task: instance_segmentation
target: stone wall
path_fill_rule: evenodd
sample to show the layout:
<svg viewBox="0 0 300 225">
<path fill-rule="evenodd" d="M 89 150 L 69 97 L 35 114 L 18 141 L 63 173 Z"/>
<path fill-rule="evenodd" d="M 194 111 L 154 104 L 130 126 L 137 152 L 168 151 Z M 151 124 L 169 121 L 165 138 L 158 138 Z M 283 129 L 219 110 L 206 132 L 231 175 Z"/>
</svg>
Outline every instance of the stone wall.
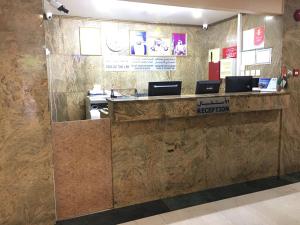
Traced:
<svg viewBox="0 0 300 225">
<path fill-rule="evenodd" d="M 286 174 L 287 173 L 300 172 L 300 131 L 299 127 L 300 121 L 300 77 L 289 79 L 289 87 L 288 89 L 291 95 L 291 103 L 289 108 L 283 112 L 283 122 L 282 145 L 282 156 L 283 160 L 282 173 Z M 287 65 L 289 69 L 290 68 L 300 68 L 300 54 L 299 50 L 300 44 L 300 22 L 296 22 L 293 17 L 293 15 L 296 9 L 300 9 L 300 0 L 286 0 L 285 7 L 285 13 L 283 19 L 284 25 L 283 48 L 283 64 Z"/>
<path fill-rule="evenodd" d="M 48 106 L 48 87 L 45 55 L 43 49 L 44 41 L 44 29 L 41 25 L 42 2 L 38 0 L 31 0 L 25 1 L 18 0 L 14 1 L 0 1 L 0 125 L 0 225 L 23 225 L 53 225 L 55 221 L 55 211 L 52 160 L 52 151 L 50 139 L 50 116 Z"/>
<path fill-rule="evenodd" d="M 197 80 L 204 80 L 208 79 L 208 49 L 230 47 L 236 45 L 237 18 L 235 18 L 212 25 L 207 31 L 203 31 L 200 27 L 137 23 L 121 22 L 111 22 L 79 18 L 61 17 L 56 17 L 51 21 L 46 22 L 46 43 L 52 54 L 48 58 L 48 70 L 50 85 L 52 116 L 52 121 L 64 121 L 85 119 L 85 98 L 88 90 L 92 88 L 95 83 L 100 83 L 105 89 L 118 88 L 137 88 L 139 92 L 147 92 L 147 85 L 149 81 L 177 80 L 183 80 L 183 94 L 193 94 L 195 91 L 195 84 Z M 182 32 L 188 34 L 188 57 L 178 57 L 177 62 L 177 70 L 169 72 L 105 72 L 102 64 L 103 56 L 80 56 L 79 33 L 79 27 L 96 27 L 101 29 L 102 34 L 105 34 L 107 27 L 113 27 L 116 31 L 145 30 L 150 34 L 154 32 L 158 32 L 165 36 L 170 36 L 174 32 Z M 273 63 L 270 65 L 266 65 L 247 67 L 247 69 L 261 69 L 262 76 L 269 77 L 277 76 L 280 74 L 282 41 L 282 18 L 276 15 L 272 21 L 265 21 L 265 16 L 255 16 L 245 15 L 243 23 L 245 30 L 258 26 L 266 26 L 266 47 L 273 47 Z"/>
</svg>

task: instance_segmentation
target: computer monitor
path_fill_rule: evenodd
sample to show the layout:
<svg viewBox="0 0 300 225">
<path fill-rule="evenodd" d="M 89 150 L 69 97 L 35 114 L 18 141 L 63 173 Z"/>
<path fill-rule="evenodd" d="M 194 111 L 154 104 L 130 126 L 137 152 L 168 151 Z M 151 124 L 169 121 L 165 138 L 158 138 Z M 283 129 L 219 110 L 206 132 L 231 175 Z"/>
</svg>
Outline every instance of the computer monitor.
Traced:
<svg viewBox="0 0 300 225">
<path fill-rule="evenodd" d="M 209 80 L 205 81 L 197 81 L 196 88 L 196 94 L 206 94 L 215 93 L 219 93 L 219 92 L 221 81 L 212 80 Z"/>
<path fill-rule="evenodd" d="M 259 87 L 259 79 L 261 79 L 256 77 L 252 79 L 252 85 L 253 89 L 255 86 L 256 88 Z"/>
<path fill-rule="evenodd" d="M 168 81 L 164 82 L 149 82 L 148 89 L 148 96 L 157 96 L 174 95 L 181 95 L 181 90 L 182 82 L 180 81 Z"/>
<path fill-rule="evenodd" d="M 253 78 L 252 76 L 230 76 L 225 78 L 225 91 L 226 93 L 235 92 L 252 92 Z"/>
</svg>

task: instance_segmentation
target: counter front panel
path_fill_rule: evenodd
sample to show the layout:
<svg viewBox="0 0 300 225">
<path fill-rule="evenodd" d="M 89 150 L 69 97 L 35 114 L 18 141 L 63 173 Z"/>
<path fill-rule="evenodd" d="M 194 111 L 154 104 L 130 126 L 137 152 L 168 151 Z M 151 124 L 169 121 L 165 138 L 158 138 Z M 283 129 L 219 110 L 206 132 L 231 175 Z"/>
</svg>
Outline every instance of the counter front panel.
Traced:
<svg viewBox="0 0 300 225">
<path fill-rule="evenodd" d="M 254 94 L 250 93 L 238 95 L 190 96 L 155 98 L 123 99 L 109 100 L 110 118 L 111 116 L 113 184 L 114 208 L 198 191 L 220 186 L 268 177 L 277 175 L 280 155 L 281 109 L 287 107 L 289 103 L 289 95 L 285 93 Z M 200 99 L 210 98 L 214 99 L 217 97 L 230 99 L 230 113 L 221 113 L 199 116 L 197 109 Z"/>
</svg>

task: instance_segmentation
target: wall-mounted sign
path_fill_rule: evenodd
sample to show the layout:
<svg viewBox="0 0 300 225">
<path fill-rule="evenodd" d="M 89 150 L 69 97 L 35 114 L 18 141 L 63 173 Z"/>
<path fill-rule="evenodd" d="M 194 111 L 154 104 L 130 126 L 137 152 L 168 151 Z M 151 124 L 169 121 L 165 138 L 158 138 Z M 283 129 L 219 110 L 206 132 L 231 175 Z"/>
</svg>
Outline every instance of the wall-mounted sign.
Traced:
<svg viewBox="0 0 300 225">
<path fill-rule="evenodd" d="M 264 48 L 265 38 L 265 28 L 263 27 L 257 27 L 243 32 L 243 51 L 245 51 L 257 49 Z"/>
<path fill-rule="evenodd" d="M 237 46 L 232 46 L 234 47 L 223 48 L 223 59 L 233 58 L 237 58 Z"/>
<path fill-rule="evenodd" d="M 199 98 L 197 101 L 197 113 L 204 115 L 218 113 L 223 113 L 230 112 L 230 98 L 228 97 L 217 97 L 213 98 Z"/>
<path fill-rule="evenodd" d="M 117 72 L 134 71 L 175 71 L 176 69 L 176 57 L 144 57 L 116 56 L 112 57 L 110 56 L 106 56 L 108 57 L 104 57 L 104 67 L 105 71 Z"/>
</svg>

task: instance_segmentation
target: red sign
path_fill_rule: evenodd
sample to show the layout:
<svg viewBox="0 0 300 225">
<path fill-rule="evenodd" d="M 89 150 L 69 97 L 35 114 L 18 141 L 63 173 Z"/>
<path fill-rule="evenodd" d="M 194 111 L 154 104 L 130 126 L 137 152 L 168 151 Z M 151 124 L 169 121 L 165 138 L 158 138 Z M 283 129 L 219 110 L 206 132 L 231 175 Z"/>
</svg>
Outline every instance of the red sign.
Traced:
<svg viewBox="0 0 300 225">
<path fill-rule="evenodd" d="M 257 27 L 256 29 L 255 27 L 254 38 L 254 42 L 255 46 L 260 46 L 263 42 L 264 44 L 265 34 L 265 28 L 263 27 Z"/>
<path fill-rule="evenodd" d="M 234 47 L 223 48 L 223 59 L 232 58 L 237 58 L 237 46 L 232 46 Z"/>
</svg>

